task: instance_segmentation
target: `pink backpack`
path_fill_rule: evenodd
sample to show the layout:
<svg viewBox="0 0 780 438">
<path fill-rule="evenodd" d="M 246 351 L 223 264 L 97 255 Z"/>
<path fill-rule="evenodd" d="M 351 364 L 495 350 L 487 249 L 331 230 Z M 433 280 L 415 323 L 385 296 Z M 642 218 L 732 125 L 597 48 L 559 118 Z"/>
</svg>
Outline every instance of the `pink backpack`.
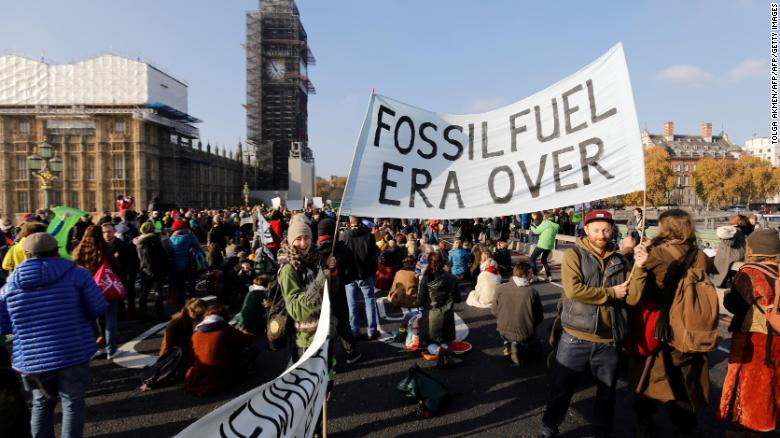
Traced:
<svg viewBox="0 0 780 438">
<path fill-rule="evenodd" d="M 126 290 L 120 279 L 113 271 L 107 262 L 104 262 L 94 275 L 93 278 L 106 300 L 115 301 L 124 299 L 126 295 Z"/>
</svg>

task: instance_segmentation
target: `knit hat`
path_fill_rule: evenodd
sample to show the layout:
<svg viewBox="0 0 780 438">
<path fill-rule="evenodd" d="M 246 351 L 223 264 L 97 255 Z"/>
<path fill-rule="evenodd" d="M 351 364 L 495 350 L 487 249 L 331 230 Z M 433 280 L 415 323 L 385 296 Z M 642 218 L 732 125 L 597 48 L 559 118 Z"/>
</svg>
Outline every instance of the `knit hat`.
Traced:
<svg viewBox="0 0 780 438">
<path fill-rule="evenodd" d="M 58 248 L 58 244 L 55 238 L 45 232 L 40 232 L 31 234 L 24 238 L 24 242 L 22 244 L 22 248 L 26 253 L 30 253 L 34 256 L 50 252 L 55 250 Z"/>
<path fill-rule="evenodd" d="M 752 232 L 747 239 L 747 244 L 751 251 L 751 256 L 776 256 L 780 255 L 780 237 L 777 230 L 773 229 L 763 229 Z"/>
<path fill-rule="evenodd" d="M 303 214 L 295 214 L 290 221 L 287 237 L 288 244 L 292 245 L 295 239 L 300 236 L 308 236 L 310 239 L 312 236 L 312 232 L 310 227 L 307 221 L 307 217 Z"/>
<path fill-rule="evenodd" d="M 318 236 L 334 236 L 335 232 L 335 223 L 332 219 L 328 218 L 324 218 L 319 221 L 317 227 L 317 232 Z"/>
<path fill-rule="evenodd" d="M 143 223 L 140 228 L 140 232 L 143 234 L 148 234 L 153 233 L 155 232 L 155 228 L 153 223 L 149 221 L 146 221 L 148 222 Z"/>
<path fill-rule="evenodd" d="M 178 219 L 176 220 L 175 220 L 172 226 L 172 229 L 174 232 L 186 229 L 189 229 L 189 225 L 186 220 Z"/>
</svg>

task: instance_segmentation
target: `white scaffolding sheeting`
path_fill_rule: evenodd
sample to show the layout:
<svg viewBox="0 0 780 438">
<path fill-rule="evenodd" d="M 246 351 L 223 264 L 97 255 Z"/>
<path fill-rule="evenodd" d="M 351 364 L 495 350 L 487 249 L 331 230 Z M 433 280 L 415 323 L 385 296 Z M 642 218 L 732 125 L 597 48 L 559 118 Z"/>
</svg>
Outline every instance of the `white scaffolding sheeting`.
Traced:
<svg viewBox="0 0 780 438">
<path fill-rule="evenodd" d="M 146 63 L 114 55 L 108 54 L 70 64 L 49 64 L 14 55 L 0 55 L 0 105 L 141 105 L 155 102 L 159 102 L 187 114 L 187 86 L 181 82 Z"/>
</svg>

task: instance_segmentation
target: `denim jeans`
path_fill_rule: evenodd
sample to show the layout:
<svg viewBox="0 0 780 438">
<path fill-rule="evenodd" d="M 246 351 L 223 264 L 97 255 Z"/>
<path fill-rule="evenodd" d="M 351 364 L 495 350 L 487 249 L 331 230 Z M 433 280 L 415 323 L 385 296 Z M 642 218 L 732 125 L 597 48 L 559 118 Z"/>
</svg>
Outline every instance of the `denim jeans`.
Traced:
<svg viewBox="0 0 780 438">
<path fill-rule="evenodd" d="M 117 350 L 117 339 L 118 331 L 117 327 L 118 319 L 118 308 L 120 301 L 112 300 L 108 300 L 108 306 L 105 315 L 105 327 L 106 353 L 109 355 L 114 355 Z"/>
<path fill-rule="evenodd" d="M 594 426 L 605 435 L 609 435 L 612 431 L 615 401 L 615 390 L 617 379 L 619 356 L 619 350 L 611 343 L 602 343 L 592 342 L 576 338 L 564 331 L 557 346 L 556 363 L 553 373 L 550 391 L 546 409 L 542 420 L 545 427 L 552 429 L 557 429 L 564 419 L 573 395 L 578 388 L 579 383 L 585 372 L 589 371 L 596 379 L 597 391 L 594 403 Z"/>
<path fill-rule="evenodd" d="M 23 375 L 22 379 L 26 389 L 32 391 L 32 401 L 31 430 L 33 438 L 54 438 L 55 410 L 58 394 L 62 402 L 62 425 L 61 438 L 74 438 L 83 436 L 85 416 L 85 394 L 89 384 L 89 361 L 62 369 L 38 374 Z"/>
<path fill-rule="evenodd" d="M 364 279 L 354 281 L 345 285 L 346 294 L 349 311 L 349 322 L 352 333 L 356 338 L 360 333 L 360 327 L 359 323 L 360 319 L 357 298 L 358 289 L 362 292 L 365 304 L 365 312 L 367 320 L 367 332 L 368 336 L 374 336 L 377 332 L 377 316 L 376 301 L 374 293 L 374 277 L 369 277 Z"/>
<path fill-rule="evenodd" d="M 538 269 L 536 263 L 536 259 L 541 255 L 541 262 L 547 276 L 550 277 L 551 275 L 551 270 L 547 260 L 549 255 L 551 251 L 540 248 L 537 245 L 530 256 L 530 263 L 533 270 L 534 275 L 538 275 Z"/>
</svg>

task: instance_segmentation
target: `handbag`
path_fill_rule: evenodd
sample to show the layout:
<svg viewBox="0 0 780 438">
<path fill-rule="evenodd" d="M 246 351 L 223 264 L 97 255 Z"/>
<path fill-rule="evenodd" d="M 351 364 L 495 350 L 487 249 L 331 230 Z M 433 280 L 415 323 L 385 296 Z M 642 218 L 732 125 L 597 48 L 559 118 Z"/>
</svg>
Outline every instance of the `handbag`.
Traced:
<svg viewBox="0 0 780 438">
<path fill-rule="evenodd" d="M 126 295 L 126 290 L 121 280 L 113 271 L 108 263 L 109 262 L 104 262 L 92 277 L 101 291 L 105 299 L 111 301 L 116 301 L 124 299 Z"/>
</svg>

